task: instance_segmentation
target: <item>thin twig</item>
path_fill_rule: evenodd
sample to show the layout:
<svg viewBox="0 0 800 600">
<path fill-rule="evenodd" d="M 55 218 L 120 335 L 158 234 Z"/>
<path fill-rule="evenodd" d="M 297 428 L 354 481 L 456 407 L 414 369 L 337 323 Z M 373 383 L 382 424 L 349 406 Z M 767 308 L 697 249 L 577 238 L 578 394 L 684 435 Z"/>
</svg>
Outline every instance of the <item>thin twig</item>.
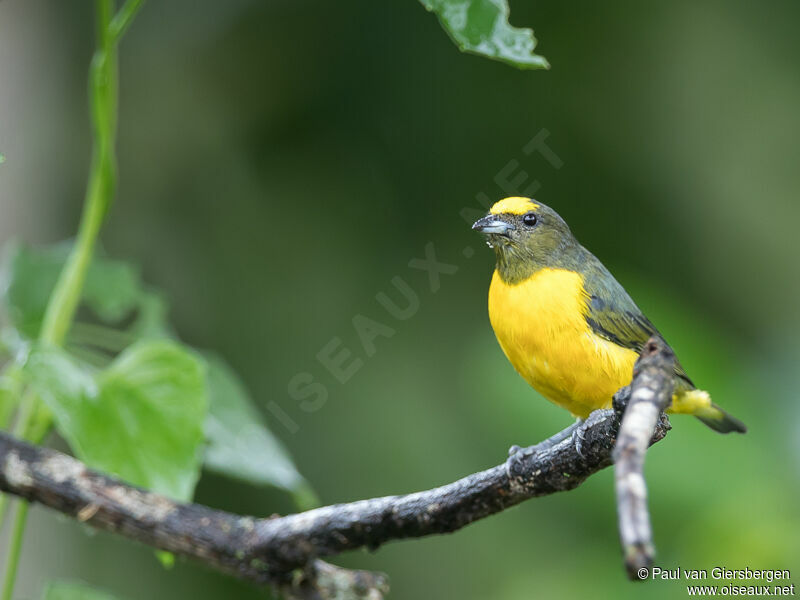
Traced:
<svg viewBox="0 0 800 600">
<path fill-rule="evenodd" d="M 672 398 L 675 360 L 674 354 L 660 338 L 654 337 L 647 342 L 634 368 L 634 376 L 630 391 L 630 395 L 619 432 L 619 436 L 613 455 L 615 462 L 615 483 L 620 537 L 626 571 L 632 580 L 644 580 L 652 564 L 655 552 L 647 503 L 647 491 L 643 471 L 646 451 L 654 431 L 664 426 L 661 418 Z"/>
</svg>

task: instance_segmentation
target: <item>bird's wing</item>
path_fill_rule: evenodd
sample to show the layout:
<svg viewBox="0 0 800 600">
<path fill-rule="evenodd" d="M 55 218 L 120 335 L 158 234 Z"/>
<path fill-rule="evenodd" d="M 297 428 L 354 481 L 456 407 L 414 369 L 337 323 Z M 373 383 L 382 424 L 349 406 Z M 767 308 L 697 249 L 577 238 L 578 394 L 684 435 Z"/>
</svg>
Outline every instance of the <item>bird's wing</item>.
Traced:
<svg viewBox="0 0 800 600">
<path fill-rule="evenodd" d="M 592 331 L 597 335 L 620 346 L 639 352 L 650 337 L 656 335 L 663 337 L 630 297 L 624 289 L 595 257 L 591 255 L 590 266 L 584 280 L 584 288 L 588 296 L 586 320 Z M 694 385 L 688 377 L 680 363 L 676 361 L 675 374 L 693 389 Z"/>
</svg>

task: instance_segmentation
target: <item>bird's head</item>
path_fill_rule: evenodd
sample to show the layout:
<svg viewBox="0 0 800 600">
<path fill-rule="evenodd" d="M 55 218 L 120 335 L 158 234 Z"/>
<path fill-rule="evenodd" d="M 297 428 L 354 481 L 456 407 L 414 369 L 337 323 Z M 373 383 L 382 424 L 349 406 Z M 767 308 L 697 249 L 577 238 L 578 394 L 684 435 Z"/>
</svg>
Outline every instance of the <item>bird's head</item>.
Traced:
<svg viewBox="0 0 800 600">
<path fill-rule="evenodd" d="M 510 197 L 501 200 L 492 206 L 487 216 L 474 223 L 472 228 L 486 235 L 488 245 L 494 249 L 497 257 L 498 269 L 502 275 L 507 274 L 509 278 L 516 279 L 523 274 L 528 275 L 541 268 L 557 266 L 574 254 L 578 245 L 567 224 L 554 210 L 539 202 L 528 198 L 518 197 Z"/>
</svg>

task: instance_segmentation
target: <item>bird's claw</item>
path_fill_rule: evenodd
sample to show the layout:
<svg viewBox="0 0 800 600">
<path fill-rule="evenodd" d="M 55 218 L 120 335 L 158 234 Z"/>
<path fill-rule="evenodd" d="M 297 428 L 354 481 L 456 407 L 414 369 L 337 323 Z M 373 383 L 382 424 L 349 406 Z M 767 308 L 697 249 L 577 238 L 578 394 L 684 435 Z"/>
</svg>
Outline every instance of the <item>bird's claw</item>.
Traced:
<svg viewBox="0 0 800 600">
<path fill-rule="evenodd" d="M 524 448 L 517 445 L 512 445 L 509 449 L 506 464 L 507 471 L 510 477 L 513 476 L 517 476 L 525 472 L 525 459 L 527 458 L 536 452 L 536 446 L 526 447 Z"/>
<path fill-rule="evenodd" d="M 585 437 L 585 431 L 587 420 L 579 419 L 577 423 L 576 422 L 577 427 L 573 430 L 571 438 L 574 446 L 578 455 L 583 459 L 584 457 L 582 450 Z"/>
<path fill-rule="evenodd" d="M 590 427 L 603 420 L 607 417 L 609 413 L 613 413 L 613 409 L 599 409 L 594 411 L 584 420 L 578 420 L 577 426 L 572 433 L 572 441 L 575 447 L 577 453 L 581 459 L 585 459 L 583 452 L 583 444 L 586 438 L 586 433 Z"/>
<path fill-rule="evenodd" d="M 570 440 L 580 458 L 585 459 L 583 451 L 587 430 L 607 417 L 614 410 L 608 409 L 600 409 L 592 412 L 585 420 L 579 419 L 572 425 L 538 444 L 524 448 L 513 444 L 508 451 L 509 461 L 514 461 L 535 454 L 547 452 L 564 441 Z"/>
</svg>

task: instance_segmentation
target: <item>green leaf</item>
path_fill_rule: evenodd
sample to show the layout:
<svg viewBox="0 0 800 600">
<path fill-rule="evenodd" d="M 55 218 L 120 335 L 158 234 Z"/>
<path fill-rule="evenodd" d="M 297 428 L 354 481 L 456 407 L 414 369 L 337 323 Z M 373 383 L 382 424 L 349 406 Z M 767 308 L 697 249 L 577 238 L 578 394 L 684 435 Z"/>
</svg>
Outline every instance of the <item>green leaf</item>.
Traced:
<svg viewBox="0 0 800 600">
<path fill-rule="evenodd" d="M 121 320 L 137 308 L 142 291 L 140 277 L 138 271 L 130 264 L 101 257 L 95 257 L 89 268 L 82 292 L 83 301 L 91 308 L 102 321 L 109 322 L 115 322 Z"/>
<path fill-rule="evenodd" d="M 14 243 L 7 245 L 4 251 L 4 263 L 0 278 L 2 282 L 3 302 L 9 320 L 20 333 L 31 340 L 38 336 L 50 296 L 71 248 L 70 242 L 42 248 L 33 248 Z M 96 256 L 89 269 L 82 295 L 82 302 L 94 311 L 95 315 L 104 322 L 114 323 L 126 317 L 139 307 L 144 293 L 138 272 L 135 268 L 126 263 Z"/>
<path fill-rule="evenodd" d="M 12 242 L 5 246 L 4 251 L 0 290 L 2 289 L 5 316 L 18 331 L 29 338 L 35 338 L 38 334 L 50 294 L 55 284 L 60 268 L 59 264 L 55 264 L 51 254 L 45 255 Z"/>
<path fill-rule="evenodd" d="M 433 12 L 437 15 L 442 26 L 461 51 L 477 54 L 515 66 L 522 69 L 549 69 L 549 64 L 545 58 L 534 53 L 536 40 L 531 29 L 513 27 L 508 23 L 509 9 L 507 0 L 419 0 L 427 10 Z"/>
<path fill-rule="evenodd" d="M 304 509 L 317 504 L 316 498 L 307 482 L 297 470 L 283 445 L 273 436 L 244 386 L 237 376 L 220 357 L 206 355 L 208 384 L 210 405 L 206 425 L 207 445 L 204 464 L 209 470 L 253 484 L 279 487 L 293 493 L 298 504 Z"/>
<path fill-rule="evenodd" d="M 204 368 L 201 361 L 193 353 L 177 343 L 162 340 L 138 342 L 126 350 L 104 371 L 94 372 L 80 364 L 61 349 L 37 347 L 33 350 L 25 367 L 30 385 L 53 413 L 57 428 L 79 458 L 95 469 L 115 474 L 129 482 L 183 501 L 191 499 L 199 475 L 204 421 L 208 410 Z"/>
<path fill-rule="evenodd" d="M 45 388 L 41 393 L 56 416 L 57 426 L 79 456 L 94 467 L 119 474 L 127 480 L 161 491 L 156 475 L 138 472 L 160 456 L 127 458 L 126 452 L 138 453 L 140 445 L 134 432 L 116 432 L 125 426 L 138 427 L 137 418 L 151 419 L 147 414 L 132 418 L 125 411 L 150 412 L 149 403 L 139 398 L 128 408 L 119 404 L 117 396 L 127 396 L 127 390 L 113 390 L 114 375 L 127 360 L 127 347 L 143 340 L 169 339 L 175 337 L 167 323 L 167 304 L 161 296 L 143 287 L 136 269 L 126 263 L 96 256 L 88 273 L 82 300 L 94 313 L 96 319 L 88 321 L 83 316 L 74 323 L 67 340 L 66 352 L 38 349 L 29 362 L 27 377 Z M 254 484 L 274 486 L 288 490 L 302 509 L 318 503 L 309 485 L 297 471 L 284 447 L 271 433 L 236 375 L 220 359 L 211 359 L 208 377 L 202 384 L 206 394 L 196 393 L 197 398 L 210 396 L 211 411 L 205 424 L 209 442 L 205 458 L 208 469 Z M 0 331 L 0 341 L 7 352 L 25 356 L 30 339 L 37 338 L 48 301 L 70 249 L 70 243 L 37 249 L 15 244 L 6 248 L 2 292 L 5 308 L 13 327 Z M 14 399 L 0 388 L 0 413 L 13 408 Z M 195 486 L 193 478 L 190 483 L 184 483 L 177 493 L 184 495 Z M 111 439 L 112 445 L 105 449 L 104 433 Z M 98 374 L 89 365 L 99 369 L 108 366 L 107 370 Z M 122 351 L 116 361 L 109 366 L 113 356 Z"/>
<path fill-rule="evenodd" d="M 42 596 L 43 600 L 118 600 L 115 596 L 82 583 L 61 581 L 56 581 L 47 583 Z"/>
</svg>

